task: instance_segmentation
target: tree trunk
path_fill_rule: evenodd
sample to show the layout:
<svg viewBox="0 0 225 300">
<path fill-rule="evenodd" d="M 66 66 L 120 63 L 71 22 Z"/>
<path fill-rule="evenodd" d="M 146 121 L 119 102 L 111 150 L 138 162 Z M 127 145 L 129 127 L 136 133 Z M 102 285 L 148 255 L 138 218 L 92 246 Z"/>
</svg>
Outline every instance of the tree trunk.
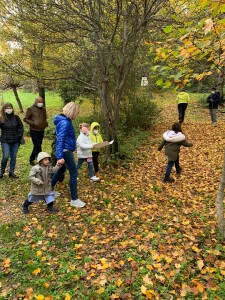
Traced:
<svg viewBox="0 0 225 300">
<path fill-rule="evenodd" d="M 223 164 L 222 173 L 220 181 L 219 189 L 216 202 L 217 215 L 219 232 L 222 238 L 225 238 L 225 227 L 224 210 L 224 206 L 223 201 L 224 197 L 225 179 L 225 153 L 224 151 L 224 155 Z"/>
<path fill-rule="evenodd" d="M 19 107 L 21 113 L 23 113 L 23 109 L 22 104 L 18 95 L 17 88 L 14 84 L 12 87 L 13 91 L 14 94 Z"/>
<path fill-rule="evenodd" d="M 39 96 L 42 97 L 42 98 L 44 102 L 44 107 L 45 105 L 45 88 L 42 86 L 38 86 L 38 88 Z"/>
</svg>

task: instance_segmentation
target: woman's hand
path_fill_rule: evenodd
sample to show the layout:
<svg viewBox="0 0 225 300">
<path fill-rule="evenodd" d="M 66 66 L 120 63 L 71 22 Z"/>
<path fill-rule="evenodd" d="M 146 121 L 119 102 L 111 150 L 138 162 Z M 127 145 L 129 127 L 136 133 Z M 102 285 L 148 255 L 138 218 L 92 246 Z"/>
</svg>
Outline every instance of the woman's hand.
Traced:
<svg viewBox="0 0 225 300">
<path fill-rule="evenodd" d="M 62 159 L 57 160 L 57 165 L 62 165 L 66 162 L 65 161 L 62 157 Z"/>
</svg>

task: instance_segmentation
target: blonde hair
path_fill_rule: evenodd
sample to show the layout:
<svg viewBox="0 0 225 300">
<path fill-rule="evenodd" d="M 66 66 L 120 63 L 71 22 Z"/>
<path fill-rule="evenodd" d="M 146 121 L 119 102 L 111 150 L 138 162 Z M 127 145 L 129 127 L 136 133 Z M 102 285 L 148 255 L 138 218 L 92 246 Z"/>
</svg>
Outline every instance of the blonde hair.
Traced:
<svg viewBox="0 0 225 300">
<path fill-rule="evenodd" d="M 63 114 L 69 118 L 71 119 L 75 119 L 77 116 L 79 112 L 79 105 L 74 102 L 70 102 L 66 104 L 63 108 Z"/>
<path fill-rule="evenodd" d="M 82 123 L 82 127 L 90 128 L 90 124 L 88 123 Z"/>
</svg>

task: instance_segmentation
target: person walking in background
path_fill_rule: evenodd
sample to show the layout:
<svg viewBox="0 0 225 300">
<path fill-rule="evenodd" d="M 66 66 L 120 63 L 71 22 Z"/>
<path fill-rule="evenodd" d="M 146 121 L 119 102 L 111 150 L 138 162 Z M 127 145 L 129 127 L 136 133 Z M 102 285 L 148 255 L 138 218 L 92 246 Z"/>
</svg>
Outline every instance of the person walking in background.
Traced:
<svg viewBox="0 0 225 300">
<path fill-rule="evenodd" d="M 171 130 L 169 130 L 163 133 L 163 140 L 159 146 L 158 149 L 160 152 L 165 145 L 165 153 L 167 157 L 167 162 L 168 160 L 165 176 L 163 180 L 164 184 L 166 182 L 170 182 L 170 183 L 175 181 L 174 179 L 170 177 L 171 170 L 175 163 L 176 173 L 180 174 L 182 169 L 180 166 L 179 159 L 180 147 L 182 146 L 187 147 L 191 147 L 194 145 L 191 143 L 186 141 L 186 138 L 182 131 L 180 123 L 174 123 L 172 126 Z"/>
<path fill-rule="evenodd" d="M 37 164 L 34 166 L 32 168 L 29 175 L 29 178 L 31 182 L 31 190 L 22 206 L 22 212 L 25 214 L 29 213 L 29 206 L 33 203 L 38 201 L 42 199 L 46 201 L 47 207 L 48 212 L 53 213 L 59 211 L 53 207 L 55 199 L 55 196 L 51 186 L 51 177 L 52 173 L 56 172 L 61 166 L 58 162 L 54 168 L 51 164 L 51 159 L 50 155 L 46 152 L 40 152 L 37 157 Z"/>
<path fill-rule="evenodd" d="M 90 133 L 90 137 L 92 141 L 93 145 L 95 143 L 102 143 L 103 141 L 103 139 L 100 133 L 100 127 L 99 123 L 95 122 L 93 122 L 92 124 L 91 122 Z M 98 158 L 100 153 L 100 149 L 98 149 L 92 148 L 92 153 L 93 163 L 95 174 L 99 172 L 99 165 Z"/>
<path fill-rule="evenodd" d="M 81 128 L 80 130 L 80 134 L 77 140 L 77 154 L 78 160 L 77 169 L 78 169 L 82 166 L 83 162 L 87 162 L 88 166 L 88 170 L 89 176 L 91 181 L 98 181 L 101 179 L 97 177 L 96 177 L 94 173 L 94 169 L 92 155 L 93 144 L 91 139 L 89 135 L 90 133 L 90 125 L 86 123 L 83 123 Z"/>
<path fill-rule="evenodd" d="M 14 110 L 12 104 L 8 102 L 3 105 L 1 109 L 0 116 L 0 123 L 1 135 L 0 139 L 2 151 L 1 169 L 0 174 L 0 178 L 3 178 L 9 157 L 10 157 L 9 177 L 14 178 L 19 178 L 14 174 L 16 163 L 16 158 L 18 150 L 20 145 L 20 141 L 23 135 L 24 130 L 23 125 L 19 116 L 14 114 Z"/>
<path fill-rule="evenodd" d="M 209 108 L 212 124 L 216 124 L 217 120 L 217 112 L 220 99 L 220 93 L 216 91 L 216 89 L 214 86 L 211 90 L 211 94 L 209 95 L 207 99 L 207 103 L 209 103 Z"/>
<path fill-rule="evenodd" d="M 52 185 L 53 189 L 61 177 L 65 172 L 67 168 L 70 175 L 69 183 L 71 198 L 70 205 L 77 207 L 83 207 L 87 204 L 78 198 L 77 185 L 77 169 L 76 162 L 74 156 L 74 152 L 76 148 L 76 140 L 75 131 L 72 122 L 78 116 L 79 112 L 79 107 L 75 102 L 70 102 L 63 107 L 63 113 L 55 116 L 54 123 L 56 126 L 55 135 L 56 133 L 56 153 L 57 163 L 62 165 L 58 172 L 55 173 L 52 177 Z"/>
<path fill-rule="evenodd" d="M 42 143 L 44 136 L 44 131 L 47 126 L 48 127 L 46 110 L 44 106 L 43 100 L 40 96 L 35 99 L 35 103 L 32 106 L 27 109 L 24 120 L 30 127 L 30 136 L 32 140 L 33 145 L 33 149 L 31 154 L 30 157 L 30 163 L 32 166 L 36 164 L 35 163 L 34 161 L 37 157 L 38 153 L 42 151 Z"/>
<path fill-rule="evenodd" d="M 176 99 L 178 106 L 179 122 L 181 125 L 184 122 L 185 112 L 187 108 L 188 104 L 190 100 L 189 94 L 187 93 L 185 88 L 183 88 L 181 92 L 178 94 Z"/>
</svg>

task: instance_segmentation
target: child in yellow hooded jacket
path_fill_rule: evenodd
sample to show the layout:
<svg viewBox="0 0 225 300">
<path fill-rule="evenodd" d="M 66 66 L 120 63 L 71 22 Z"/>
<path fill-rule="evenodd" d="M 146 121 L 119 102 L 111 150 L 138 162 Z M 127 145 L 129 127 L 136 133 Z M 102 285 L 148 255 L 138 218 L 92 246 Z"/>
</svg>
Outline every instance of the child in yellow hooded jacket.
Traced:
<svg viewBox="0 0 225 300">
<path fill-rule="evenodd" d="M 94 123 L 91 123 L 90 131 L 90 135 L 89 135 L 93 143 L 102 143 L 103 141 L 103 139 L 100 133 L 100 124 L 96 122 L 92 122 Z M 93 162 L 95 174 L 96 173 L 99 171 L 99 167 L 98 158 L 100 153 L 100 149 L 98 148 L 99 149 L 92 148 Z"/>
</svg>

